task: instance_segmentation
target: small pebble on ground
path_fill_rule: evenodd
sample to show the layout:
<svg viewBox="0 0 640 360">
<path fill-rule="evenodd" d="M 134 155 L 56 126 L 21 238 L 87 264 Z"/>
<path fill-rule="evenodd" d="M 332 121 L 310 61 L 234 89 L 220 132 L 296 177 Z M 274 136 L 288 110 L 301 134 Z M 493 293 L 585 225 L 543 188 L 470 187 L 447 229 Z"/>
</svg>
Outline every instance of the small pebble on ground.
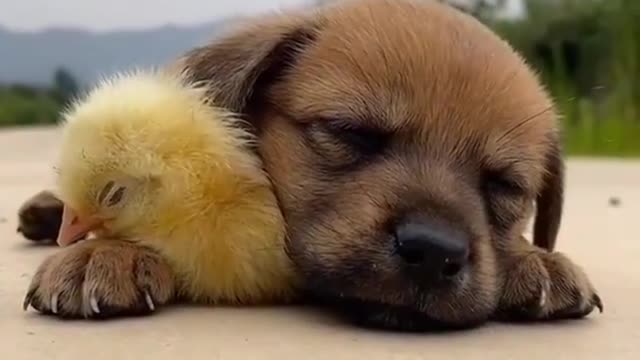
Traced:
<svg viewBox="0 0 640 360">
<path fill-rule="evenodd" d="M 621 201 L 619 197 L 613 196 L 609 198 L 609 205 L 612 207 L 619 207 L 621 203 Z"/>
</svg>

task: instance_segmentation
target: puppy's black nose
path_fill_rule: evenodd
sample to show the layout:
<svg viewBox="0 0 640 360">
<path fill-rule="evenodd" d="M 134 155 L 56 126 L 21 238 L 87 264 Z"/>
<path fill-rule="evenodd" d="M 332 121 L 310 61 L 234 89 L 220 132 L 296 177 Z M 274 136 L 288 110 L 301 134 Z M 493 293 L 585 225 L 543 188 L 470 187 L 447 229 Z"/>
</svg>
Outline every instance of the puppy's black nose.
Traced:
<svg viewBox="0 0 640 360">
<path fill-rule="evenodd" d="M 468 261 L 469 249 L 469 242 L 467 237 L 462 231 L 455 231 L 446 227 L 414 222 L 402 224 L 396 227 L 395 233 L 397 252 L 406 264 L 418 271 L 420 275 L 432 280 L 446 280 L 455 276 L 464 268 Z"/>
</svg>

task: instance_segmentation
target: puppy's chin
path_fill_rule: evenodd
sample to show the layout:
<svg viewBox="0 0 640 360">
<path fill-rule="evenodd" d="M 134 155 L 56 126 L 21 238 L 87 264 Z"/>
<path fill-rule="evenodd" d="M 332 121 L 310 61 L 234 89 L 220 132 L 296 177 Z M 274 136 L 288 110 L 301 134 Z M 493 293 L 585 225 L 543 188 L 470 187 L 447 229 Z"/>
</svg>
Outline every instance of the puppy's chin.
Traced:
<svg viewBox="0 0 640 360">
<path fill-rule="evenodd" d="M 495 265 L 493 249 L 488 246 L 475 246 L 473 259 L 454 277 L 443 283 L 437 283 L 414 271 L 407 271 L 406 267 L 393 251 L 385 251 L 378 248 L 361 249 L 361 256 L 344 258 L 342 262 L 333 261 L 330 269 L 323 266 L 322 262 L 315 262 L 307 258 L 299 262 L 308 276 L 310 289 L 317 299 L 339 311 L 341 315 L 364 327 L 393 330 L 410 331 L 431 331 L 464 329 L 474 327 L 487 321 L 496 308 L 498 302 Z M 315 251 L 314 256 L 320 255 Z"/>
<path fill-rule="evenodd" d="M 481 325 L 486 319 L 486 317 L 480 317 L 462 322 L 450 322 L 432 317 L 427 313 L 416 310 L 414 307 L 383 304 L 374 302 L 368 302 L 357 299 L 343 299 L 339 303 L 335 304 L 343 316 L 349 319 L 354 323 L 360 326 L 368 328 L 385 330 L 415 332 L 430 332 L 468 329 Z"/>
</svg>

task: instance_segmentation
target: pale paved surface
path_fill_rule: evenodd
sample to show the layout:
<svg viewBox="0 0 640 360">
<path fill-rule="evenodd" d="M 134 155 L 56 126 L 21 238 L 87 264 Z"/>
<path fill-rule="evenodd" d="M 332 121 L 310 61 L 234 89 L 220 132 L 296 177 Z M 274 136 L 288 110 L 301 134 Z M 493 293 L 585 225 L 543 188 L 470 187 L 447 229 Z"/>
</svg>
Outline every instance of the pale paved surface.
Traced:
<svg viewBox="0 0 640 360">
<path fill-rule="evenodd" d="M 599 315 L 594 313 L 587 320 L 556 324 L 523 326 L 492 324 L 467 332 L 442 335 L 416 335 L 381 333 L 352 328 L 322 313 L 294 308 L 239 310 L 204 308 L 177 308 L 164 311 L 151 317 L 104 322 L 62 321 L 40 316 L 33 311 L 22 312 L 21 305 L 25 289 L 35 268 L 44 256 L 56 248 L 33 246 L 16 235 L 15 210 L 28 196 L 50 184 L 52 160 L 56 150 L 55 133 L 49 130 L 0 131 L 0 358 L 9 360 L 34 359 L 157 359 L 365 359 L 524 359 L 640 359 L 640 181 L 640 162 L 571 161 L 569 165 L 567 205 L 559 246 L 587 269 L 605 302 L 605 314 Z M 607 205 L 610 195 L 621 197 L 621 206 L 616 208 Z"/>
</svg>

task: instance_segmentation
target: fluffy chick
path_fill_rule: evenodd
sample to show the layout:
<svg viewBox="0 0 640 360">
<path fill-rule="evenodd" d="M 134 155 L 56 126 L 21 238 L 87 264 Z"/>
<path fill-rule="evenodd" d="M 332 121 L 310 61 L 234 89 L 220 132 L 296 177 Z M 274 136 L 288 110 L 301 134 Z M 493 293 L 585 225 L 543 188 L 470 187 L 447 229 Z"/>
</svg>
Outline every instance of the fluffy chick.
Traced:
<svg viewBox="0 0 640 360">
<path fill-rule="evenodd" d="M 57 242 L 64 247 L 91 233 L 97 236 L 134 241 L 157 250 L 168 259 L 178 278 L 180 296 L 197 302 L 216 303 L 258 303 L 276 299 L 287 299 L 294 295 L 296 277 L 285 251 L 285 225 L 269 180 L 258 157 L 251 150 L 251 137 L 243 130 L 238 118 L 207 102 L 204 89 L 189 83 L 176 74 L 138 71 L 119 75 L 104 81 L 65 112 L 57 181 L 57 194 L 64 203 L 63 219 Z"/>
</svg>

